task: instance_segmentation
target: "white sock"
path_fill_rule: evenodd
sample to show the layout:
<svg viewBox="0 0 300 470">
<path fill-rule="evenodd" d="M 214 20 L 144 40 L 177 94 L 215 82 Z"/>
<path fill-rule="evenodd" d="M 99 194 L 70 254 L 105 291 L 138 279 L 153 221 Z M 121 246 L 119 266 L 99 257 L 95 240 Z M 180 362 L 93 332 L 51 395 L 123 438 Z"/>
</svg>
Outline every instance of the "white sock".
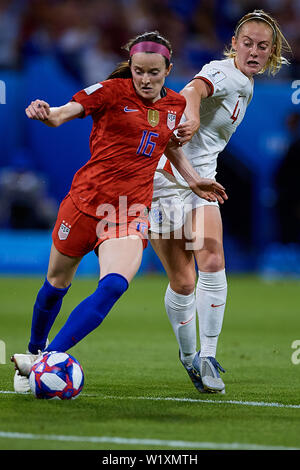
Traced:
<svg viewBox="0 0 300 470">
<path fill-rule="evenodd" d="M 205 357 L 209 356 L 216 357 L 216 352 L 218 339 L 221 332 L 227 296 L 227 283 L 225 269 L 217 272 L 203 272 L 199 271 L 199 275 L 196 290 L 196 302 L 199 321 L 199 329 L 201 350 L 200 357 Z"/>
<path fill-rule="evenodd" d="M 171 289 L 169 284 L 165 296 L 165 308 L 177 340 L 179 347 L 182 361 L 189 367 L 192 365 L 192 361 L 196 353 L 196 306 L 195 295 L 194 293 L 187 295 L 178 294 Z"/>
</svg>

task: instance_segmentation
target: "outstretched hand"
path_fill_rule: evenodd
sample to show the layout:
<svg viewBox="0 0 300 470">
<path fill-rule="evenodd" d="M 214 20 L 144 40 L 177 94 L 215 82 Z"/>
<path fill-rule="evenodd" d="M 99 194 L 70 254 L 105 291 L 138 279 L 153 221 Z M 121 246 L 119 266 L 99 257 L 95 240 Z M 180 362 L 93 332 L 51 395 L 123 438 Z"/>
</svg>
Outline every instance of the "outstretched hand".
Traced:
<svg viewBox="0 0 300 470">
<path fill-rule="evenodd" d="M 190 186 L 194 193 L 200 197 L 210 202 L 214 202 L 218 201 L 222 205 L 228 198 L 227 193 L 226 195 L 225 189 L 222 185 L 214 180 L 205 178 L 199 178 L 197 182 Z"/>
<path fill-rule="evenodd" d="M 39 120 L 43 121 L 47 120 L 50 114 L 50 105 L 46 102 L 42 100 L 37 99 L 37 100 L 31 102 L 31 104 L 27 107 L 25 111 L 28 118 L 35 120 Z"/>
</svg>

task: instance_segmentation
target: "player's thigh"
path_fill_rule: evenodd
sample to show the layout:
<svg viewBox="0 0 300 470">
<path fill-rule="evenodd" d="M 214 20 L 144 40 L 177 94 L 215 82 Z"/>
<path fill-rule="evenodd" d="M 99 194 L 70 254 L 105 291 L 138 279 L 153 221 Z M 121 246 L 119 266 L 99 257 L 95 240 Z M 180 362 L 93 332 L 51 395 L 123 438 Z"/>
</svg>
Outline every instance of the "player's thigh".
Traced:
<svg viewBox="0 0 300 470">
<path fill-rule="evenodd" d="M 52 243 L 51 249 L 48 267 L 47 279 L 52 286 L 59 288 L 64 288 L 69 286 L 73 279 L 75 275 L 77 269 L 82 257 L 71 257 L 63 254 L 58 251 L 56 247 Z"/>
<path fill-rule="evenodd" d="M 98 254 L 100 269 L 100 279 L 101 279 L 108 274 L 113 273 L 117 273 L 123 276 L 130 282 L 137 272 L 141 263 L 143 252 L 143 244 L 142 239 L 138 236 L 131 235 L 121 238 L 112 238 L 106 240 L 99 245 Z"/>
<path fill-rule="evenodd" d="M 186 241 L 184 237 L 176 238 L 174 236 L 174 232 L 172 232 L 169 239 L 164 238 L 160 235 L 154 234 L 150 235 L 150 241 L 154 250 L 161 261 L 164 268 L 169 279 L 171 288 L 176 292 L 183 295 L 187 295 L 193 292 L 195 287 L 196 274 L 195 269 L 195 264 L 193 252 L 186 247 Z"/>
<path fill-rule="evenodd" d="M 223 243 L 223 229 L 222 220 L 219 207 L 215 206 L 205 205 L 200 207 L 199 207 L 193 211 L 193 232 L 197 234 L 196 239 L 196 244 L 194 247 L 194 254 L 199 270 L 203 271 L 214 272 L 223 269 L 225 265 Z"/>
</svg>

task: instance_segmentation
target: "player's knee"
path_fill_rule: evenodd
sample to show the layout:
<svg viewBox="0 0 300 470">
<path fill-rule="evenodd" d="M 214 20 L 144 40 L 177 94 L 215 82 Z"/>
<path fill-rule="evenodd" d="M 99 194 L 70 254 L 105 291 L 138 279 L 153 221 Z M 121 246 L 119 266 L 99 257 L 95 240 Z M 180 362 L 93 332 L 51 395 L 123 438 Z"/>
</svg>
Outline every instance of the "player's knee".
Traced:
<svg viewBox="0 0 300 470">
<path fill-rule="evenodd" d="M 224 269 L 224 258 L 223 254 L 210 252 L 207 256 L 201 267 L 200 271 L 201 270 L 208 272 L 217 272 L 223 269 Z"/>
<path fill-rule="evenodd" d="M 179 294 L 184 295 L 188 295 L 194 292 L 195 288 L 196 276 L 186 276 L 182 275 L 184 276 L 177 276 L 173 279 L 170 280 L 170 286 L 172 290 Z"/>
<path fill-rule="evenodd" d="M 60 289 L 64 289 L 68 287 L 70 285 L 71 281 L 70 279 L 67 279 L 61 276 L 49 275 L 47 275 L 47 279 L 51 286 Z"/>
</svg>

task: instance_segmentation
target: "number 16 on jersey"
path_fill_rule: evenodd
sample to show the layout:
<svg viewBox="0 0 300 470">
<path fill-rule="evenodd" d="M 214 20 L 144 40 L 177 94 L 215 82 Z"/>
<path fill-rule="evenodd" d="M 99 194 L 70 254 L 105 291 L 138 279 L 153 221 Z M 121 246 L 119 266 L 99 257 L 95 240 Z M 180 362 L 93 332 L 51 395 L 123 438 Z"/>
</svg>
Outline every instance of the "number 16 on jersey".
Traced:
<svg viewBox="0 0 300 470">
<path fill-rule="evenodd" d="M 156 142 L 152 139 L 157 139 L 160 135 L 151 131 L 144 130 L 143 133 L 139 146 L 137 150 L 137 155 L 142 155 L 147 157 L 151 157 L 156 145 Z"/>
</svg>

